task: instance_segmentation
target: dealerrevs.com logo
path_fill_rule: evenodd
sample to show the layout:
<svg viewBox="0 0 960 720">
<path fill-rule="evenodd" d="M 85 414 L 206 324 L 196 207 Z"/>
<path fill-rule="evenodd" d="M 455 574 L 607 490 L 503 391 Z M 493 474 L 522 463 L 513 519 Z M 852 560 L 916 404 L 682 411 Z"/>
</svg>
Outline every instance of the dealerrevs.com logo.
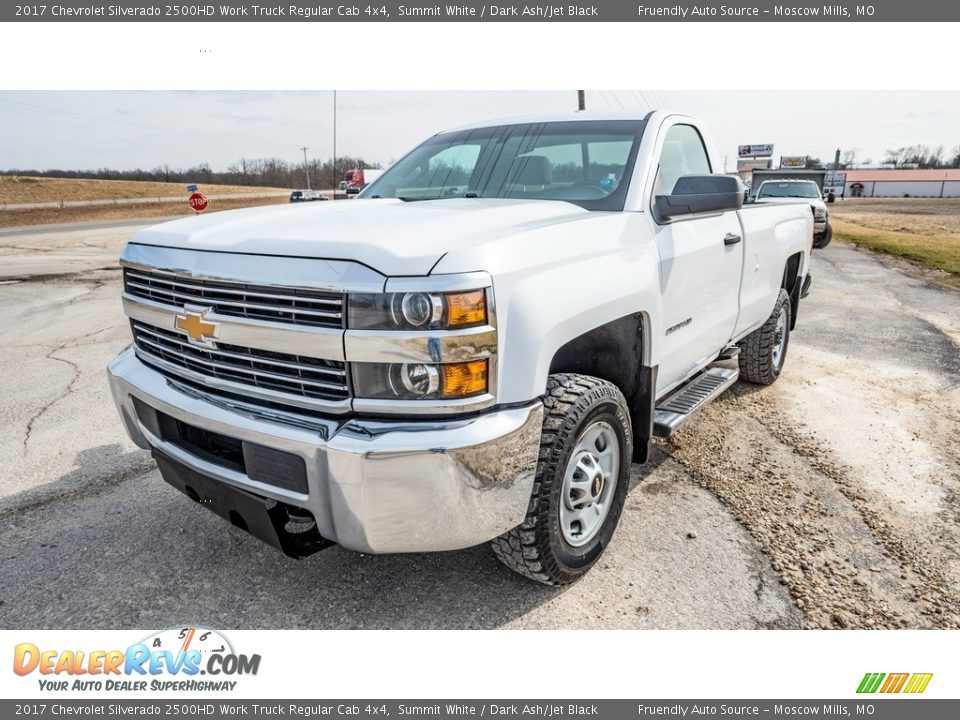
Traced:
<svg viewBox="0 0 960 720">
<path fill-rule="evenodd" d="M 261 660 L 260 654 L 247 655 L 235 652 L 230 642 L 218 631 L 189 627 L 161 631 L 129 646 L 124 650 L 115 649 L 107 650 L 47 649 L 28 642 L 15 645 L 13 669 L 17 675 L 26 677 L 36 674 L 40 689 L 46 691 L 233 691 L 237 684 L 236 676 L 257 675 Z"/>
</svg>

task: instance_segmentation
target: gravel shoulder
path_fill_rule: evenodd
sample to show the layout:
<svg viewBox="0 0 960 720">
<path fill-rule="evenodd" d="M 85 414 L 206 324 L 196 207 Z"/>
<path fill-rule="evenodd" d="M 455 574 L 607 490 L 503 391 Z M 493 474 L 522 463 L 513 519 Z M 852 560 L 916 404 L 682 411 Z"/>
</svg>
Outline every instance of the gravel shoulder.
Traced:
<svg viewBox="0 0 960 720">
<path fill-rule="evenodd" d="M 798 329 L 793 335 L 786 372 L 772 388 L 737 387 L 674 438 L 669 453 L 704 487 L 712 491 L 765 550 L 804 614 L 804 627 L 960 628 L 960 528 L 957 523 L 960 456 L 956 439 L 960 419 L 960 295 L 907 276 L 874 257 L 840 245 L 817 255 L 812 301 L 802 306 Z"/>
<path fill-rule="evenodd" d="M 814 293 L 804 302 L 783 377 L 771 388 L 735 387 L 668 442 L 657 442 L 650 463 L 635 468 L 621 525 L 602 563 L 580 582 L 564 590 L 535 586 L 502 568 L 486 548 L 428 555 L 364 556 L 333 548 L 301 561 L 291 561 L 188 501 L 162 481 L 148 455 L 126 440 L 109 396 L 104 368 L 130 335 L 120 309 L 116 256 L 136 227 L 111 227 L 0 235 L 0 257 L 18 281 L 0 285 L 0 392 L 0 419 L 7 430 L 0 441 L 0 628 L 164 627 L 187 621 L 227 628 L 771 628 L 960 627 L 958 513 L 960 401 L 960 294 L 927 284 L 870 255 L 836 243 L 814 256 Z"/>
</svg>

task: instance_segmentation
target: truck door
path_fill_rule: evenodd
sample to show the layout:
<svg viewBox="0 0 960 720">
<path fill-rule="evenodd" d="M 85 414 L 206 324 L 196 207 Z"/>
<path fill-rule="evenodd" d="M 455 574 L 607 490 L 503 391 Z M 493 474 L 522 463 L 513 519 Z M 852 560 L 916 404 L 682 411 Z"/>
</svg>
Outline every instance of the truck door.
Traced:
<svg viewBox="0 0 960 720">
<path fill-rule="evenodd" d="M 742 269 L 743 247 L 739 217 L 735 211 L 694 215 L 659 226 L 649 213 L 661 260 L 660 280 L 664 317 L 657 387 L 659 395 L 670 389 L 714 357 L 726 346 L 732 336 L 738 313 L 739 286 Z M 713 171 L 702 137 L 693 125 L 678 123 L 665 130 L 651 198 L 659 194 L 669 194 L 680 176 L 693 174 L 707 174 Z"/>
</svg>

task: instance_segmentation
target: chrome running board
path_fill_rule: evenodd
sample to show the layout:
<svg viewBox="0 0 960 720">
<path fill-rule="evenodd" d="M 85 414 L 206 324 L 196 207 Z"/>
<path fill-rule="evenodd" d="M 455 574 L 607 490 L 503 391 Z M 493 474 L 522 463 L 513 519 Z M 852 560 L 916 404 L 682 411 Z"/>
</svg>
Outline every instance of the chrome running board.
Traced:
<svg viewBox="0 0 960 720">
<path fill-rule="evenodd" d="M 712 367 L 695 377 L 656 407 L 654 414 L 654 423 L 653 434 L 658 437 L 669 438 L 673 433 L 706 405 L 717 397 L 737 381 L 739 374 L 739 370 L 719 367 Z"/>
</svg>

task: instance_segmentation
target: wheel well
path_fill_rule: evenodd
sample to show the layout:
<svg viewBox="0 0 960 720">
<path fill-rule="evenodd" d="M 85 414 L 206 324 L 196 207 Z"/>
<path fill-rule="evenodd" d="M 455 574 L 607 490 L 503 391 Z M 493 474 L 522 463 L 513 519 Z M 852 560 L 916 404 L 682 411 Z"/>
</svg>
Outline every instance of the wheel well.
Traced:
<svg viewBox="0 0 960 720">
<path fill-rule="evenodd" d="M 602 325 L 569 341 L 558 349 L 550 364 L 549 373 L 569 372 L 593 376 L 610 381 L 618 387 L 625 397 L 630 414 L 634 440 L 634 461 L 645 462 L 652 431 L 656 375 L 657 368 L 644 365 L 643 360 L 644 355 L 643 318 L 641 313 L 635 313 Z"/>
<path fill-rule="evenodd" d="M 781 287 L 787 291 L 791 300 L 791 322 L 790 329 L 793 330 L 796 325 L 799 308 L 802 285 L 802 279 L 799 275 L 802 258 L 802 253 L 798 252 L 788 258 L 785 267 Z"/>
</svg>

